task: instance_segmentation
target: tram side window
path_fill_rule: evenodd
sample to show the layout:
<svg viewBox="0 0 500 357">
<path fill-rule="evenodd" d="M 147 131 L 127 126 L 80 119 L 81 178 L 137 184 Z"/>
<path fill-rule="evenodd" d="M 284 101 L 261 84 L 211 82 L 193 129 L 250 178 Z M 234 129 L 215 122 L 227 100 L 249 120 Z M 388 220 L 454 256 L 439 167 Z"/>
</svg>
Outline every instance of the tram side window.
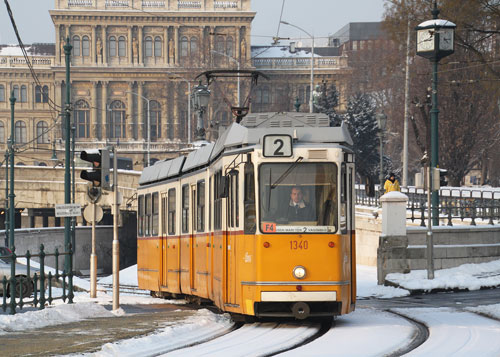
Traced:
<svg viewBox="0 0 500 357">
<path fill-rule="evenodd" d="M 209 212 L 208 221 L 208 230 L 211 231 L 212 227 L 212 206 L 209 204 L 208 205 Z M 213 200 L 212 194 L 213 190 L 212 189 L 212 185 L 213 177 L 210 177 L 209 182 L 209 198 L 208 203 L 212 202 Z"/>
<path fill-rule="evenodd" d="M 202 232 L 204 231 L 205 221 L 205 182 L 206 181 L 202 180 L 197 182 L 197 232 Z"/>
<path fill-rule="evenodd" d="M 256 217 L 255 198 L 254 165 L 250 162 L 246 162 L 244 170 L 244 222 L 244 234 L 252 234 L 256 232 Z"/>
<path fill-rule="evenodd" d="M 163 237 L 167 234 L 167 207 L 168 201 L 167 197 L 169 197 L 164 193 L 162 193 L 161 200 L 161 231 Z"/>
<path fill-rule="evenodd" d="M 150 236 L 151 234 L 151 216 L 152 212 L 151 199 L 151 194 L 147 194 L 145 197 L 145 217 L 144 222 L 145 220 L 144 235 L 146 236 Z"/>
<path fill-rule="evenodd" d="M 158 235 L 159 221 L 158 222 L 159 214 L 159 207 L 158 192 L 154 192 L 152 196 L 152 233 L 153 237 Z"/>
<path fill-rule="evenodd" d="M 222 171 L 219 171 L 215 174 L 214 179 L 214 229 L 219 230 L 222 228 L 222 201 L 220 189 L 221 190 Z"/>
<path fill-rule="evenodd" d="M 138 198 L 138 236 L 144 236 L 144 195 L 140 195 Z"/>
<path fill-rule="evenodd" d="M 172 189 L 168 190 L 168 234 L 170 235 L 174 235 L 176 230 L 175 223 L 176 217 L 175 219 L 176 205 L 176 194 L 175 189 Z"/>
<path fill-rule="evenodd" d="M 230 175 L 230 191 L 229 216 L 230 221 L 229 226 L 232 227 L 239 227 L 239 195 L 238 178 L 239 176 L 237 170 Z"/>
<path fill-rule="evenodd" d="M 189 184 L 188 186 L 187 184 L 182 186 L 182 232 L 186 234 L 189 230 Z"/>
<path fill-rule="evenodd" d="M 347 220 L 346 216 L 347 206 L 347 175 L 346 164 L 344 161 L 341 166 L 341 192 L 340 203 L 341 201 L 340 210 L 340 220 L 339 224 L 341 231 L 343 234 L 347 233 Z"/>
</svg>

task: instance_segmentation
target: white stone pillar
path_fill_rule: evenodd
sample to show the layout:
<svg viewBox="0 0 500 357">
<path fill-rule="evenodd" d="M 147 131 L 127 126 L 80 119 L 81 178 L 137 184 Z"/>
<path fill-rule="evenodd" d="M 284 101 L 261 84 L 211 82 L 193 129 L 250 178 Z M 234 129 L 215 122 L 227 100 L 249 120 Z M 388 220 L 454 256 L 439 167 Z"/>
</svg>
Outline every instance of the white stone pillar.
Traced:
<svg viewBox="0 0 500 357">
<path fill-rule="evenodd" d="M 382 205 L 382 235 L 391 236 L 401 236 L 406 235 L 406 208 L 408 197 L 404 194 L 398 191 L 394 191 L 387 193 L 380 198 Z"/>
</svg>

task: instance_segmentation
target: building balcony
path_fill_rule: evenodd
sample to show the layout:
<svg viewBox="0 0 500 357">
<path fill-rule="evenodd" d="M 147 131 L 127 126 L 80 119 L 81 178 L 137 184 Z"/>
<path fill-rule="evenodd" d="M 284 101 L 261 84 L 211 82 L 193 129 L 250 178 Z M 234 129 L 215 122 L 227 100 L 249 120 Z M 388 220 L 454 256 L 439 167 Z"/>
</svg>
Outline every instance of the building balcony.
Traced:
<svg viewBox="0 0 500 357">
<path fill-rule="evenodd" d="M 306 70 L 311 68 L 311 58 L 299 57 L 301 58 L 254 58 L 252 61 L 253 66 L 258 69 L 302 69 Z M 347 67 L 347 57 L 321 57 L 319 58 L 314 58 L 314 69 L 341 69 Z"/>
</svg>

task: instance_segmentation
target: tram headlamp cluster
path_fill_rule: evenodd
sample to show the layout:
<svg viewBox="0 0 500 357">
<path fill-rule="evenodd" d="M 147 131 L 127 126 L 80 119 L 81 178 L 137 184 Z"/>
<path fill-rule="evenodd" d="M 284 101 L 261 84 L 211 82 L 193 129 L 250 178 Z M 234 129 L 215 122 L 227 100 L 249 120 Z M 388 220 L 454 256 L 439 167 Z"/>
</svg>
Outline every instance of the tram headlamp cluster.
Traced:
<svg viewBox="0 0 500 357">
<path fill-rule="evenodd" d="M 298 279 L 304 279 L 306 276 L 306 271 L 305 267 L 301 266 L 296 266 L 293 270 L 293 276 Z"/>
</svg>

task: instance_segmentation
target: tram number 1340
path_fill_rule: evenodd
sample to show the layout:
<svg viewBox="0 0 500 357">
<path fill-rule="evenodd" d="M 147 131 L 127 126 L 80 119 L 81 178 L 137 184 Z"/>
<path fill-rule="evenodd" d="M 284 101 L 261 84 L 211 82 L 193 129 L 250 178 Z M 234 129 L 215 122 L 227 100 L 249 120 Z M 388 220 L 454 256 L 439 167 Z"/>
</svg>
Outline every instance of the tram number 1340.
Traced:
<svg viewBox="0 0 500 357">
<path fill-rule="evenodd" d="M 290 241 L 290 249 L 293 250 L 307 250 L 308 248 L 308 241 L 306 240 L 302 241 L 292 240 L 294 241 Z"/>
</svg>

